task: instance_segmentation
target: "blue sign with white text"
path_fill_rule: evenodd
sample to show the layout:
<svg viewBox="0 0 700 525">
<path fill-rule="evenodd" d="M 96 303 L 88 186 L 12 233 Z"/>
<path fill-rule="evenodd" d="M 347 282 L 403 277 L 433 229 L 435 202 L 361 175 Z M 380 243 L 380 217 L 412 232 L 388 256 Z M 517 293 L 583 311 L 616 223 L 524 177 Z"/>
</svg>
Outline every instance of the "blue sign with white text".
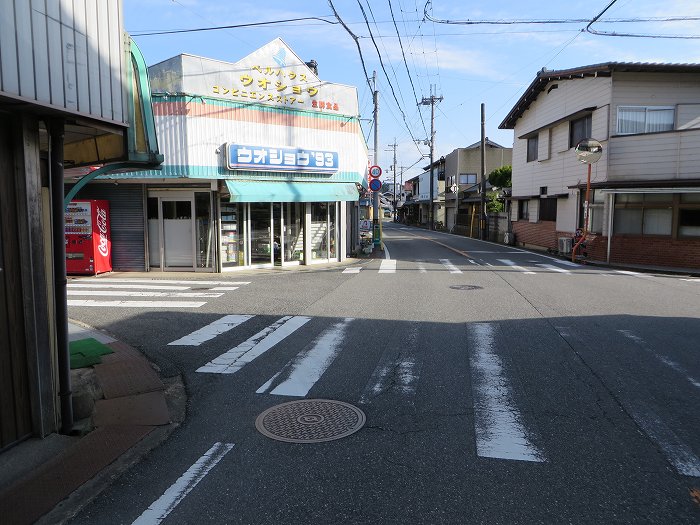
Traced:
<svg viewBox="0 0 700 525">
<path fill-rule="evenodd" d="M 338 153 L 333 151 L 284 147 L 252 146 L 227 143 L 227 169 L 234 170 L 277 171 L 287 172 L 332 173 L 338 171 Z"/>
</svg>

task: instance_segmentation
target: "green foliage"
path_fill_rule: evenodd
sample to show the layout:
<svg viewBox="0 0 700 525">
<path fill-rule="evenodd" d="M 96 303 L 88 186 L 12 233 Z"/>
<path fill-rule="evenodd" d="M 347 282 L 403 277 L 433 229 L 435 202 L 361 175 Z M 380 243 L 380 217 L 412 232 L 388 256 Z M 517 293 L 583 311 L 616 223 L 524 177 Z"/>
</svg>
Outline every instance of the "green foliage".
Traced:
<svg viewBox="0 0 700 525">
<path fill-rule="evenodd" d="M 505 210 L 505 203 L 498 199 L 499 192 L 487 192 L 486 208 L 488 213 L 494 213 L 501 212 Z"/>
<path fill-rule="evenodd" d="M 498 188 L 511 187 L 512 183 L 512 166 L 503 166 L 492 171 L 488 176 L 488 180 L 491 185 Z"/>
</svg>

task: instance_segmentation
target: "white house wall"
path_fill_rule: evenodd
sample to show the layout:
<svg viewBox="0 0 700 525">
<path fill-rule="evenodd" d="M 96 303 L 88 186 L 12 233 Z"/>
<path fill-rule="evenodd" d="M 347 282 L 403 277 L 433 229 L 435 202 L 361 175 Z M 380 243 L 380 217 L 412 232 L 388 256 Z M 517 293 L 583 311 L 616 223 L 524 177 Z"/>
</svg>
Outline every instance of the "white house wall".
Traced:
<svg viewBox="0 0 700 525">
<path fill-rule="evenodd" d="M 700 74 L 682 74 L 615 73 L 610 119 L 611 134 L 614 138 L 609 142 L 610 156 L 609 180 L 621 181 L 629 180 L 690 179 L 700 177 Z M 680 131 L 624 136 L 616 136 L 618 106 L 671 106 L 676 108 L 676 126 Z"/>
<path fill-rule="evenodd" d="M 57 109 L 120 123 L 128 122 L 124 100 L 126 91 L 122 81 L 125 76 L 122 7 L 122 0 L 76 2 L 69 0 L 50 1 L 38 0 L 3 0 L 0 21 L 0 95 L 50 106 Z"/>
<path fill-rule="evenodd" d="M 611 92 L 611 79 L 607 77 L 588 78 L 552 81 L 517 122 L 514 130 L 513 163 L 513 197 L 539 195 L 539 187 L 547 186 L 549 195 L 570 193 L 569 186 L 586 181 L 586 167 L 577 161 L 573 146 L 569 148 L 569 122 L 552 125 L 564 117 L 590 107 L 597 107 L 592 116 L 592 135 L 603 143 L 603 158 L 597 163 L 600 180 L 606 180 L 605 167 L 607 163 L 607 142 L 609 130 L 609 103 Z M 546 158 L 527 163 L 527 139 L 519 137 L 539 131 L 538 150 L 546 154 Z M 559 86 L 547 93 L 546 91 L 555 84 Z"/>
</svg>

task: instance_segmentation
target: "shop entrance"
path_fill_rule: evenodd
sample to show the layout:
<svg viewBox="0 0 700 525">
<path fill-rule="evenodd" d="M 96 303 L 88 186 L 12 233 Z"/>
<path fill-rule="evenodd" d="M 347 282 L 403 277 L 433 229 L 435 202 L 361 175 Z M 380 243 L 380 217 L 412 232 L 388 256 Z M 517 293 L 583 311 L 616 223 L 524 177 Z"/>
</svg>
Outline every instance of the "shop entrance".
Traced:
<svg viewBox="0 0 700 525">
<path fill-rule="evenodd" d="M 150 266 L 152 270 L 171 271 L 213 271 L 213 260 L 214 234 L 211 217 L 211 192 L 175 191 L 164 191 L 149 191 L 148 200 L 148 241 Z"/>
</svg>

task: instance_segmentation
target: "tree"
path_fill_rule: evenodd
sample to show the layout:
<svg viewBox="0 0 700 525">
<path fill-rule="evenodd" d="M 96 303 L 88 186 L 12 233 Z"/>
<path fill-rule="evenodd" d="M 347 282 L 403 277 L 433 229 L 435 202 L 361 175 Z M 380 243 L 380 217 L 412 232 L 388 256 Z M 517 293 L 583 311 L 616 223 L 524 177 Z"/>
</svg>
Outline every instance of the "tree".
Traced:
<svg viewBox="0 0 700 525">
<path fill-rule="evenodd" d="M 488 181 L 492 187 L 502 188 L 506 187 L 507 188 L 511 187 L 512 183 L 512 166 L 509 165 L 500 167 L 492 171 L 488 176 Z"/>
</svg>

